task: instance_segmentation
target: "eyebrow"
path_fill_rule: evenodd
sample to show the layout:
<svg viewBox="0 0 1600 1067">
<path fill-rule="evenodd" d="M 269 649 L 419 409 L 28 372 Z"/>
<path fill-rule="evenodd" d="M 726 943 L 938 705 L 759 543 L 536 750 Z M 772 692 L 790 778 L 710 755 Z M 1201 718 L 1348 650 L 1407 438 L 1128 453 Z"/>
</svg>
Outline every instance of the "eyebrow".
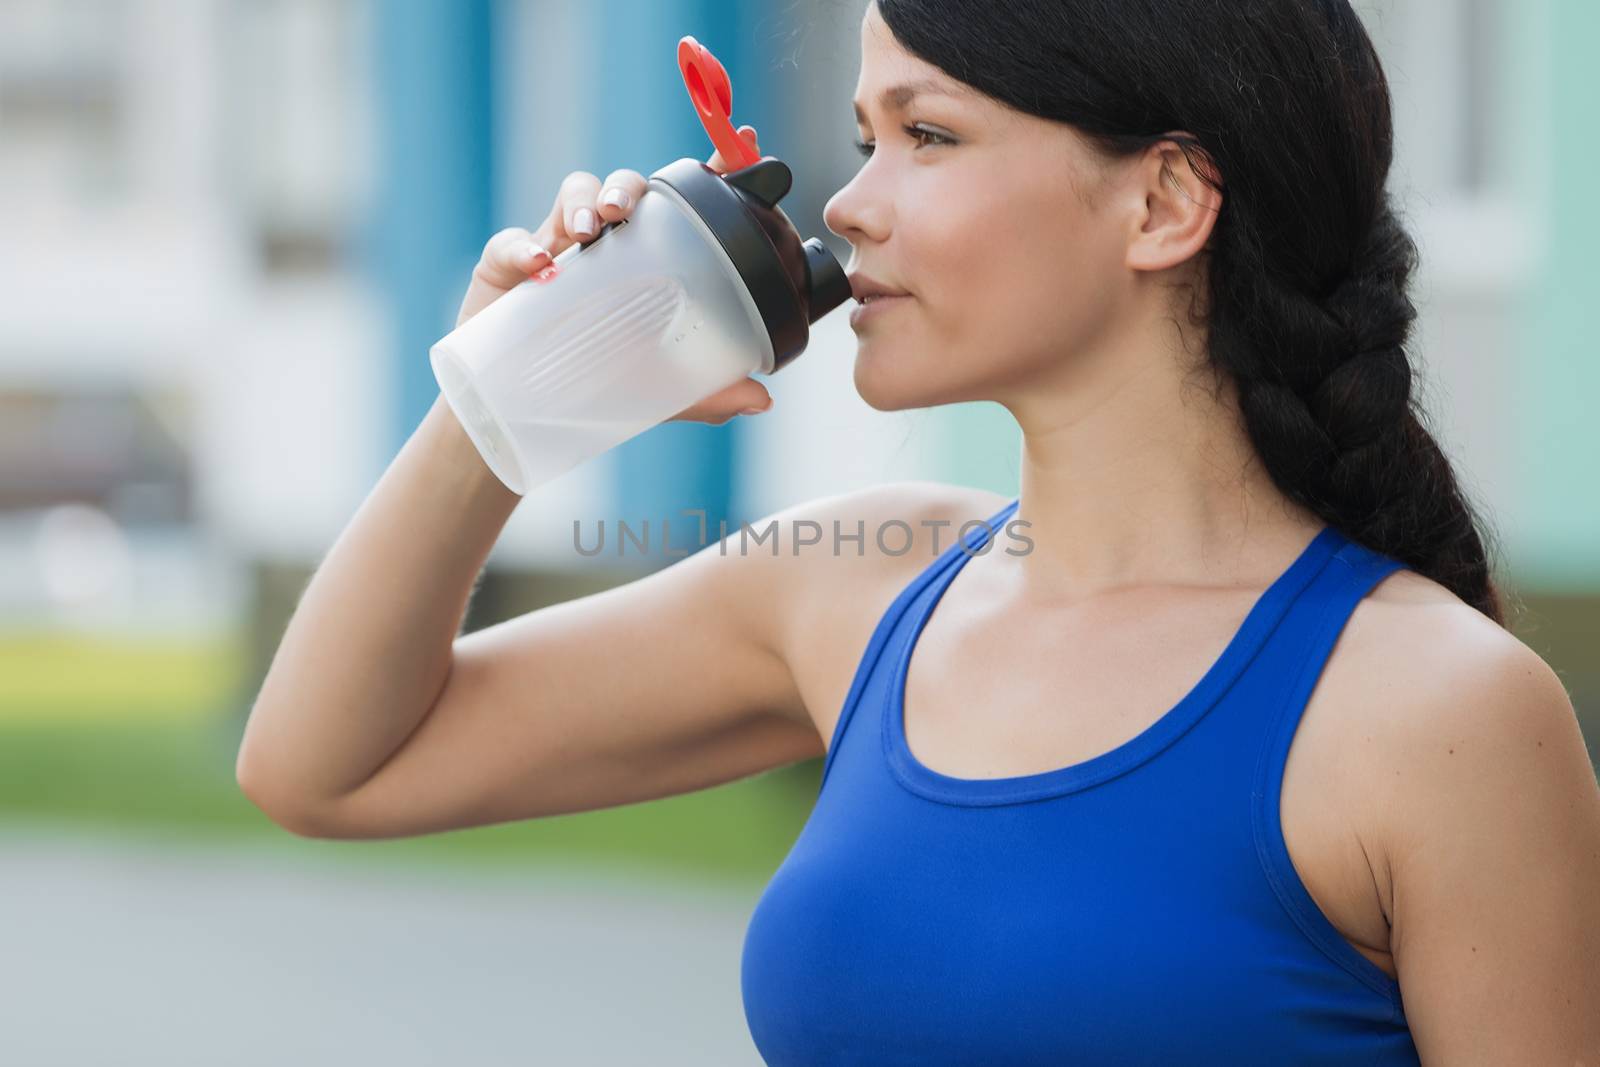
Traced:
<svg viewBox="0 0 1600 1067">
<path fill-rule="evenodd" d="M 918 95 L 938 95 L 957 99 L 973 95 L 970 91 L 962 89 L 953 89 L 940 82 L 930 79 L 922 79 L 886 88 L 879 95 L 880 105 L 887 110 L 904 110 Z M 855 116 L 859 123 L 865 124 L 865 116 L 860 104 L 852 100 Z"/>
</svg>

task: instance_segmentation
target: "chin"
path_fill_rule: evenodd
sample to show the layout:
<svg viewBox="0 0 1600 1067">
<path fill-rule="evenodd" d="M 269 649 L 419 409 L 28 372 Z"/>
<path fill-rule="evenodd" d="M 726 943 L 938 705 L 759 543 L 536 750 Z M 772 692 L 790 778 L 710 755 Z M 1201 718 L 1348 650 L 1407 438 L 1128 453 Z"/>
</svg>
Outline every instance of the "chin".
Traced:
<svg viewBox="0 0 1600 1067">
<path fill-rule="evenodd" d="M 889 412 L 921 408 L 946 402 L 929 390 L 927 381 L 918 381 L 912 376 L 903 372 L 890 361 L 875 368 L 871 365 L 876 356 L 865 356 L 858 350 L 853 381 L 857 393 L 867 405 L 878 411 Z"/>
<path fill-rule="evenodd" d="M 853 381 L 857 393 L 868 406 L 879 411 L 892 411 L 901 410 L 911 405 L 905 402 L 904 390 L 895 388 L 893 383 L 883 380 L 883 375 L 875 375 L 864 370 L 859 349 Z"/>
</svg>

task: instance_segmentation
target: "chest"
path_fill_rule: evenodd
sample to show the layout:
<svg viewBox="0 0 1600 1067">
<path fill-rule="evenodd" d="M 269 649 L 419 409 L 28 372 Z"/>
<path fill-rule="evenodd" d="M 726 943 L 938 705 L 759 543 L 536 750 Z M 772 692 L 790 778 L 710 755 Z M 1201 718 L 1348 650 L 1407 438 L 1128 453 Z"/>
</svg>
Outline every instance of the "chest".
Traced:
<svg viewBox="0 0 1600 1067">
<path fill-rule="evenodd" d="M 1003 624 L 977 597 L 966 603 L 950 597 L 927 619 L 899 679 L 906 744 L 919 762 L 947 776 L 976 779 L 1037 774 L 1090 760 L 1140 735 L 1186 696 L 1224 651 L 1249 607 L 1249 596 L 1163 605 L 1159 612 L 1134 598 L 1093 615 L 1045 612 L 1021 621 L 1013 610 Z M 1388 878 L 1372 832 L 1369 746 L 1375 743 L 1362 709 L 1372 707 L 1374 664 L 1368 641 L 1340 639 L 1317 681 L 1295 733 L 1285 765 L 1279 818 L 1290 857 L 1311 898 L 1350 945 L 1391 977 L 1396 977 L 1384 904 Z M 799 678 L 821 738 L 830 738 L 871 627 L 853 620 L 816 645 L 800 665 Z"/>
</svg>

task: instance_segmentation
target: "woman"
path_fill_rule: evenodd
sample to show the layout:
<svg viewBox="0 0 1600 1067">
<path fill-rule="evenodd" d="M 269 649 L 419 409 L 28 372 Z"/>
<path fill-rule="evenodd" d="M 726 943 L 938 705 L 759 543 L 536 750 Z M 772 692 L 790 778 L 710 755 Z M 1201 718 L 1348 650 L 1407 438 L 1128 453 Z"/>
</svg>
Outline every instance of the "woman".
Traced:
<svg viewBox="0 0 1600 1067">
<path fill-rule="evenodd" d="M 1366 33 L 1345 0 L 878 1 L 863 18 L 856 108 L 867 162 L 827 206 L 826 223 L 853 246 L 857 390 L 883 411 L 991 398 L 1015 415 L 1024 437 L 1019 497 L 907 482 L 812 501 L 773 514 L 780 536 L 804 519 L 846 536 L 899 521 L 916 532 L 915 551 L 885 551 L 874 535 L 797 554 L 710 548 L 636 582 L 455 638 L 474 578 L 518 499 L 493 479 L 442 403 L 436 405 L 316 572 L 263 684 L 238 757 L 240 786 L 285 828 L 324 838 L 395 837 L 619 805 L 691 791 L 825 754 L 823 786 L 808 824 L 751 916 L 743 963 L 745 1008 L 757 1046 L 771 1064 L 1596 1063 L 1600 1040 L 1600 796 L 1568 696 L 1547 664 L 1509 634 L 1478 528 L 1445 457 L 1418 420 L 1405 345 L 1415 312 L 1406 294 L 1416 252 L 1384 192 L 1392 147 L 1388 88 Z M 643 176 L 571 174 L 542 226 L 493 237 L 465 296 L 463 319 L 638 200 Z M 679 415 L 718 423 L 769 398 L 751 379 Z"/>
</svg>

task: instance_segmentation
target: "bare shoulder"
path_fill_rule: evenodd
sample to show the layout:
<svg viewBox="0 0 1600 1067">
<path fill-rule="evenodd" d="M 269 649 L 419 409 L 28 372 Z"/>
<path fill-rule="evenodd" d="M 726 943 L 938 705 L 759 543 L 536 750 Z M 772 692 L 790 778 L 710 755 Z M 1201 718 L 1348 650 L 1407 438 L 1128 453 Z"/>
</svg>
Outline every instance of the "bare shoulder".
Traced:
<svg viewBox="0 0 1600 1067">
<path fill-rule="evenodd" d="M 1346 738 L 1362 756 L 1364 782 L 1373 795 L 1365 802 L 1389 884 L 1390 944 L 1405 994 L 1407 1017 L 1424 1058 L 1571 1063 L 1580 1051 L 1600 1048 L 1600 1017 L 1586 1008 L 1600 992 L 1600 900 L 1592 891 L 1600 876 L 1600 790 L 1570 697 L 1555 670 L 1522 641 L 1430 580 L 1404 570 L 1386 579 L 1350 617 L 1351 671 L 1366 670 L 1368 680 L 1345 691 L 1365 699 L 1340 705 L 1369 737 Z M 1508 987 L 1525 991 L 1513 1000 L 1503 996 Z"/>
<path fill-rule="evenodd" d="M 753 535 L 768 534 L 761 546 L 740 549 L 761 555 L 767 578 L 750 586 L 747 596 L 772 595 L 783 604 L 772 619 L 774 646 L 788 666 L 813 724 L 824 739 L 831 736 L 833 723 L 857 665 L 879 619 L 900 591 L 954 542 L 965 522 L 989 520 L 1013 498 L 989 491 L 925 480 L 901 480 L 809 499 L 774 511 L 751 524 Z"/>
<path fill-rule="evenodd" d="M 1385 577 L 1355 609 L 1339 642 L 1349 645 L 1349 658 L 1387 697 L 1368 706 L 1375 722 L 1387 723 L 1386 739 L 1396 744 L 1423 743 L 1471 723 L 1475 716 L 1495 715 L 1489 708 L 1556 703 L 1572 711 L 1562 684 L 1552 668 L 1516 636 L 1464 602 L 1442 584 L 1406 568 Z"/>
<path fill-rule="evenodd" d="M 879 521 L 947 518 L 956 516 L 988 518 L 1009 503 L 1012 497 L 988 490 L 928 480 L 899 480 L 809 499 L 776 513 L 784 516 Z"/>
<path fill-rule="evenodd" d="M 822 532 L 813 552 L 800 551 L 801 566 L 793 568 L 795 579 L 808 588 L 838 592 L 874 575 L 893 583 L 906 574 L 919 571 L 952 545 L 963 523 L 990 518 L 1010 500 L 990 491 L 931 481 L 903 480 L 813 499 L 786 510 L 785 517 L 796 523 L 811 522 Z"/>
<path fill-rule="evenodd" d="M 1338 667 L 1347 682 L 1365 678 L 1351 713 L 1362 727 L 1380 730 L 1385 750 L 1407 759 L 1465 730 L 1518 728 L 1529 704 L 1544 706 L 1544 714 L 1573 714 L 1563 686 L 1553 669 L 1520 639 L 1466 603 L 1441 584 L 1413 570 L 1401 569 L 1383 579 L 1353 611 L 1337 644 L 1343 658 Z"/>
<path fill-rule="evenodd" d="M 1566 688 L 1552 667 L 1522 641 L 1433 580 L 1407 568 L 1386 576 L 1354 610 L 1337 644 L 1339 705 L 1348 716 L 1350 746 L 1359 742 L 1380 845 L 1388 870 L 1397 871 L 1442 834 L 1460 831 L 1458 820 L 1487 794 L 1506 802 L 1525 787 L 1521 777 L 1532 774 L 1551 782 L 1548 760 L 1562 765 L 1555 777 L 1567 783 L 1574 803 L 1583 803 L 1595 782 L 1578 721 Z"/>
<path fill-rule="evenodd" d="M 986 490 L 921 480 L 902 480 L 813 498 L 773 511 L 751 525 L 752 537 L 767 537 L 759 545 L 759 552 L 779 562 L 776 568 L 795 589 L 820 592 L 825 599 L 874 574 L 892 581 L 906 571 L 924 567 L 951 545 L 964 522 L 989 519 L 1012 498 Z"/>
</svg>

